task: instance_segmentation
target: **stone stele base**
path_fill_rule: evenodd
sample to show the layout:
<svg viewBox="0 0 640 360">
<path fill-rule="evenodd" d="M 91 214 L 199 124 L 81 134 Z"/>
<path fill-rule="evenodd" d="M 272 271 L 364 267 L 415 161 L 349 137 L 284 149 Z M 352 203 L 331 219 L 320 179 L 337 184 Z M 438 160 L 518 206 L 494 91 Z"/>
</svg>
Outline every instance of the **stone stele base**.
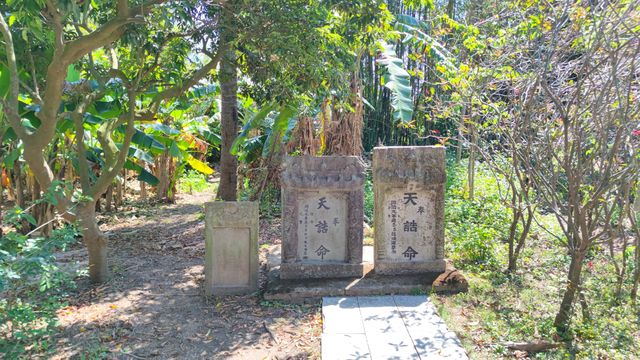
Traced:
<svg viewBox="0 0 640 360">
<path fill-rule="evenodd" d="M 375 262 L 375 272 L 382 275 L 401 274 L 435 273 L 439 273 L 444 271 L 447 264 L 443 258 L 438 260 L 416 262 L 412 263 L 408 262 L 388 262 L 379 260 Z"/>
<path fill-rule="evenodd" d="M 282 263 L 280 266 L 280 279 L 304 279 L 327 278 L 361 277 L 363 276 L 363 270 L 364 264 L 335 263 L 335 264 L 325 262 L 321 264 L 301 263 Z"/>
<path fill-rule="evenodd" d="M 468 285 L 462 273 L 453 268 L 451 264 L 447 263 L 445 272 L 439 271 L 416 274 L 382 275 L 373 271 L 373 246 L 364 246 L 363 253 L 363 259 L 364 267 L 362 276 L 337 278 L 309 279 L 288 279 L 282 278 L 280 258 L 280 245 L 274 245 L 267 249 L 267 265 L 269 269 L 264 297 L 267 300 L 277 300 L 297 303 L 312 302 L 325 296 L 367 296 L 397 294 L 442 293 L 455 293 L 467 291 Z"/>
<path fill-rule="evenodd" d="M 210 202 L 205 204 L 205 292 L 207 296 L 250 293 L 257 290 L 258 270 L 258 231 L 259 209 L 257 202 Z"/>
</svg>

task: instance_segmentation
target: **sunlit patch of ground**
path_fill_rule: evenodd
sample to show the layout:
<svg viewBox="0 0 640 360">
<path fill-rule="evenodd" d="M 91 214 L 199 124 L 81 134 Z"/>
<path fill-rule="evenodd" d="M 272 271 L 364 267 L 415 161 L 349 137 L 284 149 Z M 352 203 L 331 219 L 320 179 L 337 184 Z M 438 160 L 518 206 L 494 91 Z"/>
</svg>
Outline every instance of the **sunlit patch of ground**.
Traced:
<svg viewBox="0 0 640 360">
<path fill-rule="evenodd" d="M 101 218 L 101 229 L 109 234 L 110 264 L 113 277 L 105 284 L 95 287 L 82 280 L 68 307 L 59 312 L 60 334 L 56 339 L 57 347 L 52 359 L 81 358 L 156 358 L 160 359 L 211 358 L 259 359 L 279 357 L 298 359 L 319 358 L 321 323 L 319 303 L 300 306 L 261 301 L 258 295 L 218 298 L 206 298 L 202 290 L 204 257 L 204 225 L 201 205 L 213 198 L 213 194 L 181 195 L 176 204 L 124 209 L 115 216 Z M 262 220 L 260 232 L 266 234 L 259 243 L 266 245 L 279 242 L 279 222 Z M 84 251 L 78 251 L 73 261 L 86 262 Z"/>
</svg>

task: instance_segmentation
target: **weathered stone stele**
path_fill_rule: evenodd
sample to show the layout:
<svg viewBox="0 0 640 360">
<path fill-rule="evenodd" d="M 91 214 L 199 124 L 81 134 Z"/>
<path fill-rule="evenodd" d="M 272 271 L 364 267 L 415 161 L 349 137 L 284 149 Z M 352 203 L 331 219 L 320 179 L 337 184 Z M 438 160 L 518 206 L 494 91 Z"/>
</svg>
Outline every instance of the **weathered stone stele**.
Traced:
<svg viewBox="0 0 640 360">
<path fill-rule="evenodd" d="M 409 147 L 375 147 L 373 154 L 373 173 L 375 208 L 375 230 L 374 269 L 377 274 L 391 274 L 443 272 L 446 266 L 444 258 L 444 188 L 446 179 L 445 170 L 445 148 L 433 146 L 413 146 Z"/>
<path fill-rule="evenodd" d="M 249 293 L 257 290 L 258 268 L 258 235 L 259 207 L 257 202 L 210 202 L 205 204 L 205 295 L 220 295 Z"/>
<path fill-rule="evenodd" d="M 363 191 L 365 168 L 361 160 L 356 156 L 286 157 L 282 177 L 282 227 L 283 231 L 282 262 L 280 269 L 280 278 L 285 279 L 347 277 L 362 276 L 363 271 L 362 254 L 363 214 Z"/>
</svg>

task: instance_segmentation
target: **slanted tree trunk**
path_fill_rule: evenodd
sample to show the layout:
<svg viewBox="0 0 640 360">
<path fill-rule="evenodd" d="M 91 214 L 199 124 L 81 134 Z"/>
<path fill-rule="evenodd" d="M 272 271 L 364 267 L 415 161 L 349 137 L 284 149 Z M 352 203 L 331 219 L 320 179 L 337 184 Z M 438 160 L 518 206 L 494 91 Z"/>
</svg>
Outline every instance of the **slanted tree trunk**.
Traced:
<svg viewBox="0 0 640 360">
<path fill-rule="evenodd" d="M 586 253 L 580 250 L 575 250 L 576 252 L 572 257 L 569 268 L 569 272 L 567 278 L 567 283 L 560 307 L 554 321 L 554 326 L 561 332 L 568 330 L 569 324 L 572 314 L 573 305 L 580 286 L 581 273 L 584 260 Z"/>
<path fill-rule="evenodd" d="M 225 201 L 236 201 L 237 195 L 237 158 L 229 152 L 238 132 L 237 88 L 236 58 L 233 50 L 229 50 L 222 58 L 220 64 L 221 106 L 221 134 L 222 142 L 221 146 L 220 175 L 220 181 L 217 194 L 217 198 Z"/>
</svg>

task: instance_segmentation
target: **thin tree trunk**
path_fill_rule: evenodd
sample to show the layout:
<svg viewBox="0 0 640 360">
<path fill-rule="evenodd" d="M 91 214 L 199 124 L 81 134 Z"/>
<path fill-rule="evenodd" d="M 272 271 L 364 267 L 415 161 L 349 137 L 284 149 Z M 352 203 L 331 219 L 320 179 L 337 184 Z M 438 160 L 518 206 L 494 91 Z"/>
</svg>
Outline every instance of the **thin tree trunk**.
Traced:
<svg viewBox="0 0 640 360">
<path fill-rule="evenodd" d="M 13 177 L 15 189 L 15 202 L 20 208 L 24 209 L 26 204 L 25 201 L 24 190 L 24 186 L 21 174 L 21 165 L 19 161 L 16 161 L 12 170 Z"/>
<path fill-rule="evenodd" d="M 470 128 L 471 136 L 471 142 L 469 148 L 468 179 L 468 183 L 469 199 L 472 200 L 474 199 L 475 166 L 476 158 L 476 148 L 475 150 L 476 142 L 476 133 L 475 126 L 471 124 Z"/>
<path fill-rule="evenodd" d="M 108 187 L 105 197 L 105 211 L 109 212 L 112 210 L 113 196 L 113 184 Z"/>
<path fill-rule="evenodd" d="M 220 175 L 220 181 L 217 196 L 218 199 L 229 201 L 236 201 L 237 195 L 237 158 L 229 152 L 238 132 L 237 93 L 237 77 L 234 50 L 230 50 L 221 58 L 220 69 L 221 93 L 221 132 L 222 142 L 221 146 Z"/>
<path fill-rule="evenodd" d="M 4 192 L 5 182 L 4 173 L 4 169 L 3 169 L 1 164 L 3 163 L 4 158 L 2 153 L 0 151 L 0 224 L 4 223 L 3 222 L 3 214 Z M 2 238 L 3 234 L 2 226 L 0 226 L 0 238 Z M 3 134 L 1 133 L 0 133 L 1 136 Z M 8 180 L 7 183 L 9 183 Z"/>
<path fill-rule="evenodd" d="M 454 19 L 455 15 L 455 0 L 448 0 L 447 7 L 447 15 L 450 17 L 448 18 Z"/>
<path fill-rule="evenodd" d="M 463 112 L 463 116 L 458 125 L 458 138 L 456 152 L 456 164 L 459 164 L 462 158 L 463 137 L 464 125 L 464 109 Z"/>
<path fill-rule="evenodd" d="M 156 198 L 157 200 L 170 202 L 169 196 L 168 196 L 171 177 L 170 170 L 170 165 L 171 157 L 167 149 L 159 157 L 156 164 L 156 175 L 159 181 L 156 190 Z"/>
<path fill-rule="evenodd" d="M 631 292 L 631 299 L 634 304 L 636 303 L 638 289 L 640 282 L 640 225 L 637 221 L 637 215 L 640 214 L 640 191 L 636 191 L 636 195 L 634 201 L 634 206 L 632 211 L 630 206 L 629 208 L 628 217 L 632 228 L 632 232 L 635 236 L 634 244 L 635 246 L 634 258 L 635 260 L 635 266 L 633 278 L 633 284 Z"/>
<path fill-rule="evenodd" d="M 123 193 L 124 185 L 126 178 L 126 170 L 123 170 L 122 176 L 122 180 L 120 181 L 116 181 L 116 186 L 115 203 L 116 207 L 122 205 L 123 199 Z"/>
<path fill-rule="evenodd" d="M 146 183 L 143 181 L 141 181 L 139 182 L 140 186 L 140 199 L 142 200 L 146 200 L 147 198 L 147 192 Z"/>
</svg>

